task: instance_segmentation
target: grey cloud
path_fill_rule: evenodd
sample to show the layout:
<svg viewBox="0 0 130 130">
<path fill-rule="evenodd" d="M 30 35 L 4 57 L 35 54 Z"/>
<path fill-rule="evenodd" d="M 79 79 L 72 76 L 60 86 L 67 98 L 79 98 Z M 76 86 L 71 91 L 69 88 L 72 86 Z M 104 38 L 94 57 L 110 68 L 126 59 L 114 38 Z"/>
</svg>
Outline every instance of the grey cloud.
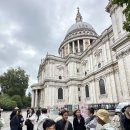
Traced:
<svg viewBox="0 0 130 130">
<path fill-rule="evenodd" d="M 1 66 L 0 75 L 4 71 L 11 66 L 20 66 L 24 68 L 29 74 L 32 81 L 36 80 L 38 69 L 40 63 L 40 59 L 48 52 L 52 54 L 58 55 L 58 48 L 65 36 L 67 31 L 71 25 L 75 23 L 75 18 L 77 11 L 77 7 L 80 7 L 80 11 L 82 15 L 84 20 L 92 25 L 99 34 L 107 27 L 111 24 L 110 21 L 109 14 L 105 13 L 105 7 L 109 0 L 100 1 L 102 0 L 93 0 L 89 1 L 83 0 L 78 1 L 74 0 L 47 0 L 49 1 L 41 0 L 0 0 L 0 21 L 4 19 L 5 28 L 8 30 L 8 26 L 12 24 L 16 24 L 21 28 L 18 30 L 14 30 L 11 33 L 11 38 L 9 35 L 5 35 L 0 32 L 0 45 L 4 44 L 5 46 L 3 50 L 0 49 L 0 68 Z M 21 50 L 29 51 L 27 50 L 32 49 L 36 53 L 32 56 L 27 53 L 23 53 Z M 10 40 L 16 40 L 15 44 L 10 44 Z M 0 22 L 0 27 L 2 26 L 2 23 Z"/>
</svg>

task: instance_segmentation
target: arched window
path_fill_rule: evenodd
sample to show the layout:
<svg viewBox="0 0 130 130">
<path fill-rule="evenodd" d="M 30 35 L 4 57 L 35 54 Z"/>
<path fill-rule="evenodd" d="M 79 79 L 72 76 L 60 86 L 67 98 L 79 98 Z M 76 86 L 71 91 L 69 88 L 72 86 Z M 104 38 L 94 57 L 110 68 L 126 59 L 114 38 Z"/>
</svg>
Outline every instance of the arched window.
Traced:
<svg viewBox="0 0 130 130">
<path fill-rule="evenodd" d="M 60 88 L 58 90 L 58 99 L 63 99 L 63 90 L 64 89 Z"/>
<path fill-rule="evenodd" d="M 62 79 L 62 76 L 59 76 L 59 79 Z"/>
<path fill-rule="evenodd" d="M 89 86 L 87 85 L 86 84 L 85 89 L 86 97 L 89 97 Z"/>
<path fill-rule="evenodd" d="M 101 79 L 100 78 L 99 83 L 100 94 L 106 94 L 105 88 L 105 84 L 103 79 Z"/>
</svg>

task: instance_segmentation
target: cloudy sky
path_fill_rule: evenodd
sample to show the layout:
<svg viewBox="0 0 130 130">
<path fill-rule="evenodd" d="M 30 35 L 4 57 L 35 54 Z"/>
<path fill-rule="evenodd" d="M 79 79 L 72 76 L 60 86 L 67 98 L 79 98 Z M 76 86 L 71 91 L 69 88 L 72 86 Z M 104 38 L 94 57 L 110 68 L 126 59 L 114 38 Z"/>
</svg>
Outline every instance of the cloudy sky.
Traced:
<svg viewBox="0 0 130 130">
<path fill-rule="evenodd" d="M 83 21 L 90 23 L 95 29 L 99 36 L 103 30 L 111 25 L 111 21 L 108 13 L 105 12 L 105 8 L 109 0 L 0 0 L 0 76 L 4 72 L 11 67 L 16 68 L 19 66 L 23 68 L 30 76 L 30 85 L 37 82 L 37 78 L 38 69 L 41 59 L 45 57 L 47 53 L 51 54 L 58 55 L 58 48 L 64 38 L 67 31 L 72 24 L 75 23 L 75 18 L 77 11 L 78 6 L 83 17 Z"/>
</svg>

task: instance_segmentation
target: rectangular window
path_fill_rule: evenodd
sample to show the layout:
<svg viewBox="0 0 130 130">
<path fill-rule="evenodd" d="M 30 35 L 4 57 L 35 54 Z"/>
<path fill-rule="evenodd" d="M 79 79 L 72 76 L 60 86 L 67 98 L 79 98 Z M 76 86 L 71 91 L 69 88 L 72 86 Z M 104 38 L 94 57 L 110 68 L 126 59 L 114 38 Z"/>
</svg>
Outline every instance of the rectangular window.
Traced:
<svg viewBox="0 0 130 130">
<path fill-rule="evenodd" d="M 88 99 L 89 95 L 89 86 L 87 84 L 85 87 L 86 96 Z"/>
<path fill-rule="evenodd" d="M 80 88 L 78 88 L 78 91 L 80 91 Z"/>
<path fill-rule="evenodd" d="M 81 97 L 79 97 L 79 101 L 81 101 Z"/>
</svg>

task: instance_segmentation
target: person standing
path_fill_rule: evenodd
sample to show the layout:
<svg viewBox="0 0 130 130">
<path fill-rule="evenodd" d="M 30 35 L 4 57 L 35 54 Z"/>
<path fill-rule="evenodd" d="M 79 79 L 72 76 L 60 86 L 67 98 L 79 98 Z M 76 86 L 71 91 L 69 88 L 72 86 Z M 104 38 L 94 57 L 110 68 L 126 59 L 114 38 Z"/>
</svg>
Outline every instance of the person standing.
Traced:
<svg viewBox="0 0 130 130">
<path fill-rule="evenodd" d="M 42 130 L 56 130 L 55 127 L 55 122 L 54 121 L 50 119 L 46 119 L 44 123 L 43 122 L 43 126 Z"/>
<path fill-rule="evenodd" d="M 21 110 L 18 110 L 18 117 L 20 125 L 19 126 L 18 130 L 22 130 L 23 126 L 24 118 L 23 118 Z"/>
<path fill-rule="evenodd" d="M 45 108 L 44 107 L 41 111 L 42 113 L 39 118 L 37 130 L 43 130 L 43 124 L 46 119 L 48 119 L 47 113 L 47 109 Z"/>
<path fill-rule="evenodd" d="M 101 124 L 102 128 L 101 126 L 101 130 L 117 130 L 110 122 L 109 116 L 109 112 L 107 110 L 103 109 L 99 109 L 96 114 L 96 119 L 99 124 Z"/>
<path fill-rule="evenodd" d="M 120 116 L 120 125 L 122 130 L 130 130 L 130 105 L 125 106 L 122 110 L 122 114 Z"/>
<path fill-rule="evenodd" d="M 62 116 L 61 111 L 59 111 L 58 116 L 57 118 L 56 116 L 55 122 L 56 122 L 62 119 Z"/>
<path fill-rule="evenodd" d="M 36 111 L 37 119 L 37 123 L 39 119 L 39 117 L 41 114 L 41 109 L 39 107 L 38 110 Z"/>
<path fill-rule="evenodd" d="M 62 119 L 56 122 L 56 130 L 73 130 L 72 125 L 68 120 L 68 111 L 67 110 L 63 110 L 61 113 L 62 115 Z"/>
<path fill-rule="evenodd" d="M 0 129 L 1 130 L 2 127 L 4 126 L 5 122 L 3 118 L 1 116 L 1 112 L 4 110 L 0 108 Z"/>
<path fill-rule="evenodd" d="M 86 130 L 96 130 L 97 123 L 96 118 L 96 116 L 94 114 L 94 108 L 88 108 L 87 113 L 88 117 L 85 121 Z"/>
<path fill-rule="evenodd" d="M 26 118 L 27 118 L 30 112 L 29 111 L 30 108 L 28 106 L 26 113 L 27 111 Z"/>
<path fill-rule="evenodd" d="M 13 130 L 18 130 L 20 126 L 20 124 L 18 116 L 18 112 L 19 111 L 15 110 L 11 113 L 10 120 L 10 129 Z"/>
<path fill-rule="evenodd" d="M 118 114 L 117 113 L 116 111 L 115 114 L 113 118 L 112 119 L 112 123 L 116 128 L 120 129 L 120 118 Z"/>
<path fill-rule="evenodd" d="M 81 114 L 80 110 L 78 109 L 74 111 L 73 116 L 74 114 L 73 124 L 74 130 L 86 130 L 85 125 L 85 121 Z"/>
<path fill-rule="evenodd" d="M 27 122 L 26 126 L 27 124 L 27 130 L 34 130 L 34 126 L 36 115 L 34 109 L 35 108 L 31 108 L 30 107 L 28 116 L 25 122 L 26 123 Z"/>
</svg>

